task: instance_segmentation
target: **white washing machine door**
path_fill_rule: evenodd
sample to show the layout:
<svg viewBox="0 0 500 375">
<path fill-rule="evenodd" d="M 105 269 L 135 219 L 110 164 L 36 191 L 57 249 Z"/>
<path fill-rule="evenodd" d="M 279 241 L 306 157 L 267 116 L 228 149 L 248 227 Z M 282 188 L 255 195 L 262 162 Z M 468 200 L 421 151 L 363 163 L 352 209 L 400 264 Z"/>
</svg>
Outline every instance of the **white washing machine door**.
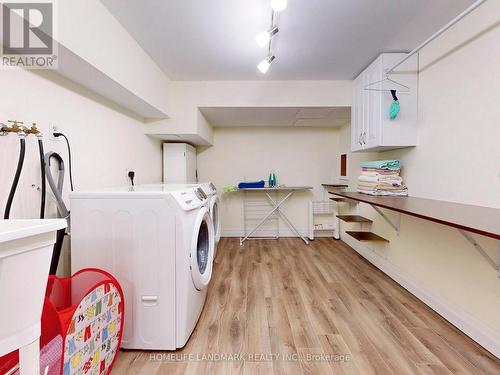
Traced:
<svg viewBox="0 0 500 375">
<path fill-rule="evenodd" d="M 210 213 L 213 223 L 215 235 L 215 241 L 216 245 L 219 242 L 221 234 L 221 230 L 220 209 L 220 201 L 218 197 L 217 196 L 213 196 L 210 201 Z"/>
<path fill-rule="evenodd" d="M 198 213 L 195 222 L 192 239 L 190 247 L 190 262 L 192 279 L 195 287 L 199 290 L 205 289 L 208 285 L 211 279 L 215 244 L 214 229 L 211 217 L 207 208 L 203 206 Z"/>
</svg>

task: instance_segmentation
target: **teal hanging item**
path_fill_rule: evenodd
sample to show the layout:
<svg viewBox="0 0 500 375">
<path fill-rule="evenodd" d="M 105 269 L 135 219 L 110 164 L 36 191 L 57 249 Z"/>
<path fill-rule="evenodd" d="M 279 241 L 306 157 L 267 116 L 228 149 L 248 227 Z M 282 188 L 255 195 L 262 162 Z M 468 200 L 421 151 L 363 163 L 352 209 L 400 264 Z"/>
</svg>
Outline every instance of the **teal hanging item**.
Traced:
<svg viewBox="0 0 500 375">
<path fill-rule="evenodd" d="M 390 108 L 390 120 L 395 120 L 397 117 L 400 111 L 400 106 L 399 102 L 392 102 Z"/>
<path fill-rule="evenodd" d="M 390 120 L 395 120 L 397 117 L 400 111 L 400 104 L 398 99 L 396 95 L 396 90 L 390 90 L 392 96 L 394 101 L 391 103 L 389 116 Z"/>
</svg>

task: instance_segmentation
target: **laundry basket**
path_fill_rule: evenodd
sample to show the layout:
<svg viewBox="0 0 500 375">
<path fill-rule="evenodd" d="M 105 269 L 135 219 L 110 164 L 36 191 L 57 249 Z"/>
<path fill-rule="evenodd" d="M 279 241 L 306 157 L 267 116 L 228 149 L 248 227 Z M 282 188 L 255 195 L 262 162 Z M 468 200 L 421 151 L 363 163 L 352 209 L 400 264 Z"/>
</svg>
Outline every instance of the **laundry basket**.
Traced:
<svg viewBox="0 0 500 375">
<path fill-rule="evenodd" d="M 49 277 L 42 315 L 40 363 L 42 374 L 48 366 L 48 375 L 68 375 L 79 374 L 98 375 L 110 373 L 112 367 L 120 346 L 123 329 L 124 313 L 124 302 L 123 293 L 119 284 L 115 278 L 107 272 L 96 269 L 83 269 L 68 278 Z M 0 358 L 0 374 L 4 374 L 18 364 L 18 352 Z"/>
</svg>

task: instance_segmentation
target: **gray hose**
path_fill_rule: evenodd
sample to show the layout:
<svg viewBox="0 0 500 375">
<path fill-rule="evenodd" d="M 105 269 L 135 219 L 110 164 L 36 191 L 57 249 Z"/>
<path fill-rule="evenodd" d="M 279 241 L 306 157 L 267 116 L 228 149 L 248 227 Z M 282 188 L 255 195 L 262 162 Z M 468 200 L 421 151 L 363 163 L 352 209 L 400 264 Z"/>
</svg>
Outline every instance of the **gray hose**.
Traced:
<svg viewBox="0 0 500 375">
<path fill-rule="evenodd" d="M 70 214 L 64 202 L 62 197 L 65 171 L 64 161 L 60 155 L 54 152 L 49 152 L 45 154 L 45 168 L 46 178 L 49 185 L 55 197 L 57 205 L 57 209 L 60 217 L 66 219 L 68 226 L 67 231 L 70 232 Z M 57 186 L 54 180 L 50 167 L 51 159 L 56 159 L 58 163 L 58 175 Z"/>
</svg>

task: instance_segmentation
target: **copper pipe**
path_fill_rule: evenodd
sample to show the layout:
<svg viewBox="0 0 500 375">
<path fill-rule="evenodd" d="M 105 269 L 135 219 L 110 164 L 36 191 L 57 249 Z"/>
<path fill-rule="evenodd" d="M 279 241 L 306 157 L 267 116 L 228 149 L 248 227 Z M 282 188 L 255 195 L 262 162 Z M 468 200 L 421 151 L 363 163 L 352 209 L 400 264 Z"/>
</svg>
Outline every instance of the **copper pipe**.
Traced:
<svg viewBox="0 0 500 375">
<path fill-rule="evenodd" d="M 19 126 L 19 124 L 23 124 L 25 123 L 14 120 L 8 120 L 8 122 L 12 123 L 12 126 L 6 126 L 2 127 L 1 131 L 7 133 L 18 133 L 25 132 L 26 128 L 23 126 Z"/>
<path fill-rule="evenodd" d="M 36 125 L 36 123 L 32 123 L 32 124 L 31 128 L 25 130 L 25 132 L 27 135 L 32 134 L 37 135 L 41 135 L 41 133 L 38 129 Z"/>
<path fill-rule="evenodd" d="M 16 133 L 21 137 L 25 137 L 30 134 L 35 134 L 40 137 L 41 136 L 41 132 L 37 129 L 36 124 L 33 123 L 31 129 L 26 128 L 23 124 L 25 123 L 15 120 L 9 120 L 7 121 L 13 124 L 10 126 L 8 126 L 4 124 L 0 124 L 0 136 L 4 136 L 8 134 L 9 133 Z"/>
</svg>

